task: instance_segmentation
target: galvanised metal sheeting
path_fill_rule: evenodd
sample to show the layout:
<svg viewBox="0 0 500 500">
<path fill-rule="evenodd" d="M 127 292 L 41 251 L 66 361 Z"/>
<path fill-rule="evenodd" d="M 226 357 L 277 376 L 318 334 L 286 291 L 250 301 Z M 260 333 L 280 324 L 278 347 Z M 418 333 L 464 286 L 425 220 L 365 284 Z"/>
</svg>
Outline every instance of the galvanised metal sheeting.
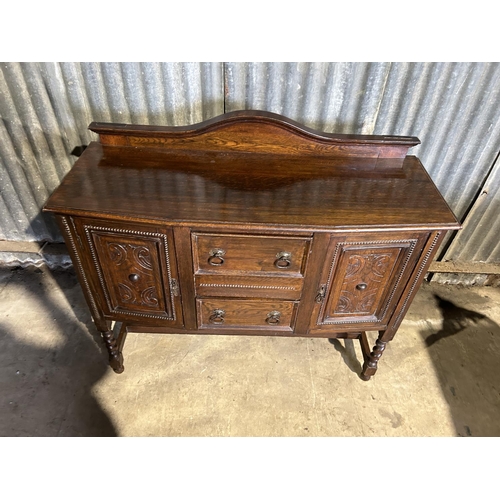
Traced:
<svg viewBox="0 0 500 500">
<path fill-rule="evenodd" d="M 465 262 L 500 262 L 500 154 L 494 164 L 484 186 L 467 216 L 462 229 L 453 240 L 444 257 L 447 260 Z M 476 285 L 485 285 L 489 278 L 486 274 L 438 273 L 433 276 L 433 281 L 449 284 Z"/>
<path fill-rule="evenodd" d="M 419 156 L 457 216 L 462 217 L 473 201 L 500 147 L 500 64 L 496 63 L 226 63 L 226 111 L 241 109 L 262 109 L 282 114 L 307 125 L 327 132 L 369 134 L 414 135 L 421 139 L 422 144 L 412 149 L 411 153 Z"/>
<path fill-rule="evenodd" d="M 50 194 L 60 182 L 75 160 L 70 154 L 75 147 L 96 139 L 97 135 L 87 130 L 89 122 L 96 121 L 147 124 L 182 125 L 199 122 L 224 113 L 222 63 L 1 63 L 0 68 L 0 206 L 0 239 L 24 241 L 62 241 L 50 215 L 40 213 L 41 208 Z"/>
<path fill-rule="evenodd" d="M 40 216 L 40 208 L 74 162 L 71 152 L 75 146 L 87 144 L 97 136 L 86 129 L 91 121 L 168 125 L 183 125 L 198 122 L 236 109 L 262 109 L 282 114 L 319 130 L 342 133 L 417 135 L 423 143 L 410 151 L 420 157 L 444 196 L 460 219 L 468 212 L 485 182 L 489 190 L 479 208 L 471 210 L 464 231 L 446 253 L 447 258 L 499 260 L 499 247 L 494 243 L 499 230 L 498 204 L 499 162 L 491 169 L 500 147 L 500 64 L 492 63 L 2 63 L 0 74 L 0 239 L 28 241 L 60 240 L 50 216 Z M 474 254 L 474 246 L 482 249 Z"/>
<path fill-rule="evenodd" d="M 466 219 L 463 229 L 454 240 L 449 249 L 446 256 L 447 260 L 492 262 L 500 261 L 500 155 L 496 161 L 489 177 Z"/>
</svg>

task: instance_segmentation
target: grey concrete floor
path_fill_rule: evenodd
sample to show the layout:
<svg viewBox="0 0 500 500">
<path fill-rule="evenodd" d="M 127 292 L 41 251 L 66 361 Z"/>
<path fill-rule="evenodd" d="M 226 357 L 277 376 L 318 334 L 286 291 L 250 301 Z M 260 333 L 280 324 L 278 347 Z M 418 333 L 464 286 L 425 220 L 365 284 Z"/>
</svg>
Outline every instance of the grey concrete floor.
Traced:
<svg viewBox="0 0 500 500">
<path fill-rule="evenodd" d="M 56 272 L 44 268 L 0 269 L 0 436 L 500 436 L 500 288 L 477 288 L 424 284 L 393 342 L 389 344 L 379 364 L 378 374 L 369 383 L 359 379 L 362 357 L 357 341 L 293 338 L 129 334 L 124 348 L 125 372 L 119 376 L 107 367 L 106 355 L 72 270 Z"/>
</svg>

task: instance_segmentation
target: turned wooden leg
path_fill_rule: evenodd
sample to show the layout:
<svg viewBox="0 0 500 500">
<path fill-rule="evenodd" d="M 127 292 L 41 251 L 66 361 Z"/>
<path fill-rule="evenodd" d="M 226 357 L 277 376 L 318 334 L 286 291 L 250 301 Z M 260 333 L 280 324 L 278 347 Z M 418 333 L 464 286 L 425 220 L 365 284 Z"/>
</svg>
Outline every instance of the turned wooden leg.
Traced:
<svg viewBox="0 0 500 500">
<path fill-rule="evenodd" d="M 105 344 L 109 354 L 109 363 L 113 370 L 117 373 L 121 373 L 124 371 L 123 360 L 123 356 L 120 348 L 117 341 L 114 337 L 113 333 L 110 329 L 105 331 L 101 332 Z"/>
<path fill-rule="evenodd" d="M 388 342 L 380 339 L 384 332 L 381 332 L 380 337 L 376 341 L 376 343 L 372 350 L 369 349 L 366 335 L 363 331 L 363 333 L 360 340 L 364 358 L 365 359 L 360 377 L 362 380 L 367 381 L 374 375 L 377 370 L 378 366 L 378 362 L 384 351 Z"/>
</svg>

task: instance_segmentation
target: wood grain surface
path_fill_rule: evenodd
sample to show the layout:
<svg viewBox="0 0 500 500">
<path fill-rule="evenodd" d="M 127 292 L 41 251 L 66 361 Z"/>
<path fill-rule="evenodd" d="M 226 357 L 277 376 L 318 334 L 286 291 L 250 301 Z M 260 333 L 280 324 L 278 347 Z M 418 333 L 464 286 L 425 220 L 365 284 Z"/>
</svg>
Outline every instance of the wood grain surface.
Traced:
<svg viewBox="0 0 500 500">
<path fill-rule="evenodd" d="M 44 210 L 68 214 L 90 215 L 117 219 L 155 220 L 173 224 L 250 225 L 261 228 L 284 227 L 294 230 L 328 230 L 354 227 L 423 227 L 456 228 L 460 225 L 417 158 L 408 156 L 404 161 L 402 172 L 391 173 L 386 171 L 378 173 L 376 169 L 364 170 L 358 159 L 336 160 L 340 167 L 322 158 L 307 159 L 245 156 L 194 153 L 181 156 L 160 150 L 105 146 L 92 142 L 47 202 Z"/>
<path fill-rule="evenodd" d="M 112 369 L 123 372 L 123 335 L 115 340 L 110 329 L 111 321 L 123 321 L 122 333 L 129 329 L 142 332 L 306 336 L 360 339 L 364 362 L 361 376 L 365 381 L 374 375 L 387 344 L 394 336 L 447 230 L 461 228 L 459 223 L 418 159 L 406 153 L 420 141 L 413 137 L 341 135 L 314 131 L 279 115 L 258 111 L 233 112 L 189 127 L 165 127 L 94 123 L 89 127 L 100 135 L 100 143 L 92 141 L 43 208 L 56 213 L 95 323 L 102 335 Z M 365 330 L 380 332 L 374 346 L 369 346 Z"/>
</svg>

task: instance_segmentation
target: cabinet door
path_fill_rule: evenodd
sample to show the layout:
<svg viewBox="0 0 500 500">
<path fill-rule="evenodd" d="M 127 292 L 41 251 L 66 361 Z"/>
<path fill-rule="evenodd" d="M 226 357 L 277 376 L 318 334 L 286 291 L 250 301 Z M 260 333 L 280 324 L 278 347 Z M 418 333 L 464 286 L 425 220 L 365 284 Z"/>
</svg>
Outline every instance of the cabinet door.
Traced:
<svg viewBox="0 0 500 500">
<path fill-rule="evenodd" d="M 182 312 L 180 306 L 178 281 L 172 232 L 168 229 L 152 229 L 147 227 L 131 228 L 86 221 L 79 221 L 78 226 L 88 248 L 102 296 L 102 302 L 107 310 L 105 313 L 118 320 L 150 319 L 167 320 L 170 325 L 182 325 Z"/>
<path fill-rule="evenodd" d="M 327 331 L 358 330 L 366 328 L 379 329 L 386 327 L 401 295 L 410 274 L 417 260 L 425 240 L 425 235 L 416 233 L 365 233 L 347 236 L 332 236 L 328 249 L 326 264 L 323 269 L 311 326 L 313 330 Z"/>
</svg>

